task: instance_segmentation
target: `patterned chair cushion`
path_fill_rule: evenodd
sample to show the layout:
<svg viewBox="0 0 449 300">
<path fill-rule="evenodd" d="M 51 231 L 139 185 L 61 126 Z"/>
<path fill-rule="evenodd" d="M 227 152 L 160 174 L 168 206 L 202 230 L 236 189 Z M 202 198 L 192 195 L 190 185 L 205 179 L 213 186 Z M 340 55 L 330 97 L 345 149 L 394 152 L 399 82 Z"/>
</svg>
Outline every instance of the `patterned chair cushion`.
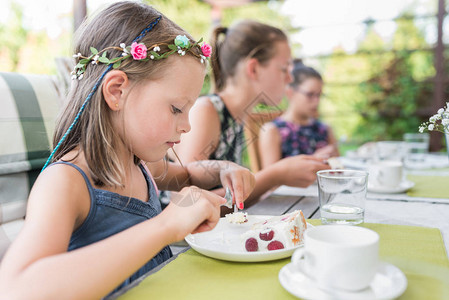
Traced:
<svg viewBox="0 0 449 300">
<path fill-rule="evenodd" d="M 54 78 L 46 75 L 27 75 L 15 73 L 0 73 L 0 96 L 1 100 L 0 119 L 0 259 L 10 243 L 19 231 L 26 212 L 26 203 L 30 189 L 49 155 L 56 118 L 62 106 L 62 101 Z"/>
</svg>

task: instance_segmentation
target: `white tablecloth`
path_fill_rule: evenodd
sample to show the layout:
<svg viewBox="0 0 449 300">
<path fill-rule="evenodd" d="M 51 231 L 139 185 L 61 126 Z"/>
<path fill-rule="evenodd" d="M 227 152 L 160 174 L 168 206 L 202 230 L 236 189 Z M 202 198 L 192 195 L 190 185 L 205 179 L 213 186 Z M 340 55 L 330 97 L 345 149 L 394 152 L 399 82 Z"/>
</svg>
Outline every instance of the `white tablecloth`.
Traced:
<svg viewBox="0 0 449 300">
<path fill-rule="evenodd" d="M 449 257 L 449 199 L 423 198 L 410 197 L 405 194 L 380 194 L 368 193 L 365 211 L 365 222 L 370 223 L 378 223 L 402 225 L 420 226 L 438 228 L 442 234 L 447 252 Z M 318 189 L 316 183 L 306 188 L 299 188 L 282 186 L 275 190 L 272 194 L 283 195 L 289 195 L 312 196 L 318 197 Z"/>
</svg>

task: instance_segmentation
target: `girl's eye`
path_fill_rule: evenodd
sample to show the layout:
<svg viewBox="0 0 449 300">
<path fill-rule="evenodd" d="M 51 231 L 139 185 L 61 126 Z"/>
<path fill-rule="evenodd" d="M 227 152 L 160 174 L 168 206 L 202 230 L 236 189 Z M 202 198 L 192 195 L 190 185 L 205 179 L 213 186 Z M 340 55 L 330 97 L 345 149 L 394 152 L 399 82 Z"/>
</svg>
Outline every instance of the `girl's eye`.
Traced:
<svg viewBox="0 0 449 300">
<path fill-rule="evenodd" d="M 172 110 L 173 114 L 178 114 L 182 113 L 182 110 L 179 109 L 172 105 Z"/>
</svg>

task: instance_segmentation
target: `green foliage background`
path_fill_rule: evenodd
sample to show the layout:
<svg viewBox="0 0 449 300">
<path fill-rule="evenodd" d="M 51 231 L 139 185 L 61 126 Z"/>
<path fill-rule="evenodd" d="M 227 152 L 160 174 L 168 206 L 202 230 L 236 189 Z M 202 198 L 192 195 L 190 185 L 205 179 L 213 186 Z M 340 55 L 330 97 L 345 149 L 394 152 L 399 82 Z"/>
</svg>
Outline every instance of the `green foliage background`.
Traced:
<svg viewBox="0 0 449 300">
<path fill-rule="evenodd" d="M 403 18 L 395 19 L 396 29 L 394 37 L 387 41 L 376 32 L 373 21 L 365 23 L 366 29 L 355 53 L 346 53 L 342 48 L 336 48 L 331 55 L 311 58 L 304 58 L 304 62 L 320 71 L 325 81 L 324 96 L 321 101 L 320 110 L 322 119 L 332 126 L 338 139 L 357 144 L 372 140 L 399 140 L 404 132 L 416 132 L 419 124 L 423 119 L 416 114 L 417 110 L 429 107 L 433 96 L 433 83 L 431 79 L 435 75 L 433 52 L 428 50 L 432 47 L 426 40 L 425 21 L 418 21 L 409 17 L 413 12 L 413 5 L 408 11 L 403 13 Z M 50 39 L 44 31 L 35 31 L 24 26 L 24 18 L 21 6 L 13 2 L 10 8 L 10 20 L 0 25 L 0 70 L 16 72 L 56 74 L 55 57 L 64 56 L 71 56 L 71 45 L 72 31 L 65 30 L 56 40 Z M 155 0 L 145 2 L 154 6 L 197 38 L 203 37 L 208 42 L 212 29 L 211 6 L 205 2 L 194 0 Z M 291 35 L 302 29 L 293 29 L 289 17 L 279 14 L 282 1 L 260 1 L 238 7 L 223 9 L 222 25 L 228 26 L 241 19 L 250 18 L 279 27 Z M 210 81 L 207 77 L 202 93 L 208 93 L 210 86 Z M 301 49 L 301 45 L 292 43 L 295 52 Z M 436 7 L 436 0 L 428 0 L 429 6 Z M 436 27 L 436 18 L 426 22 Z M 265 110 L 271 108 L 260 106 L 257 110 Z M 280 107 L 285 108 L 288 104 L 285 100 Z"/>
</svg>

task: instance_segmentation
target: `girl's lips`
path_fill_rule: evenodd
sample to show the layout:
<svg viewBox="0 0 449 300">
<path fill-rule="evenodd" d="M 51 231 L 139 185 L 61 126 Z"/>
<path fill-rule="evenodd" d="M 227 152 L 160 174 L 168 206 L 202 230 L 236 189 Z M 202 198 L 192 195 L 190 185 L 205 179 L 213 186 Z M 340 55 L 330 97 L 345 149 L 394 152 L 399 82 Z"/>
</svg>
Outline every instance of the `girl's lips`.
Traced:
<svg viewBox="0 0 449 300">
<path fill-rule="evenodd" d="M 179 144 L 180 142 L 181 141 L 177 141 L 173 142 L 167 142 L 167 143 L 171 148 L 172 146 L 173 148 L 174 144 Z"/>
</svg>

